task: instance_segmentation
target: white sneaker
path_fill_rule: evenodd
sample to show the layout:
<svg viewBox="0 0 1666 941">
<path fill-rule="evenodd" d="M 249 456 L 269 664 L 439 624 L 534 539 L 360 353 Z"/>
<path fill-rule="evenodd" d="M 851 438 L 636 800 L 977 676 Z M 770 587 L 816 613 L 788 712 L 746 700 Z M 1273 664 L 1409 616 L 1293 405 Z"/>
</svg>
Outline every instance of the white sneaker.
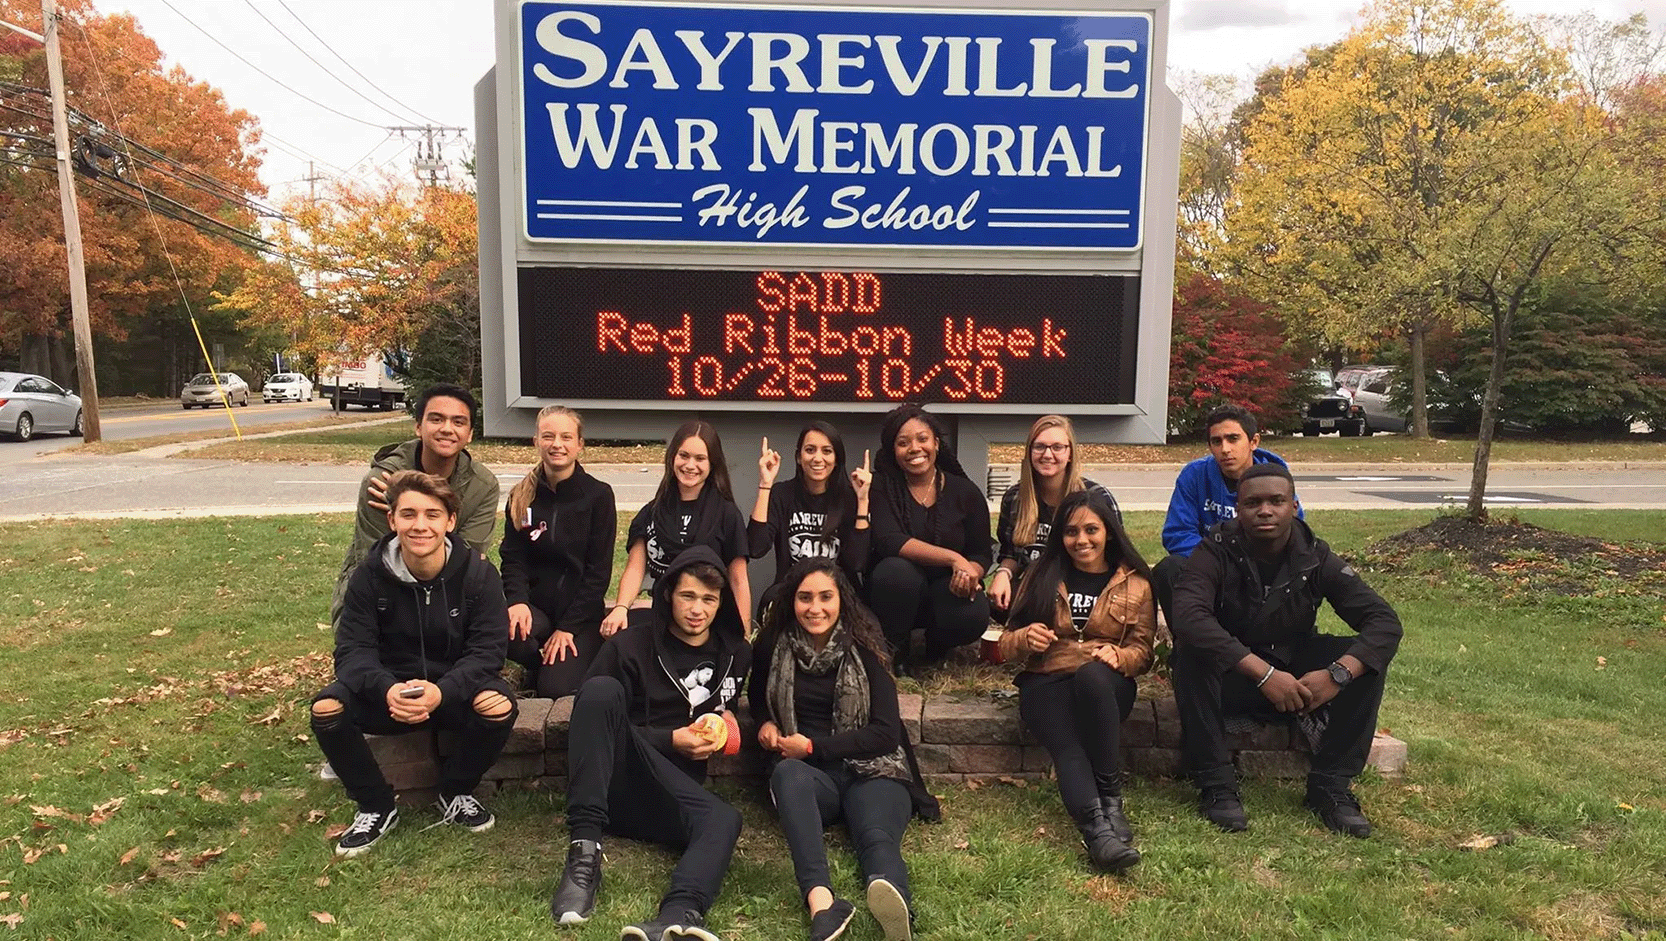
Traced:
<svg viewBox="0 0 1666 941">
<path fill-rule="evenodd" d="M 882 929 L 886 941 L 912 941 L 912 921 L 908 904 L 896 887 L 884 878 L 875 878 L 867 886 L 867 907 Z"/>
<path fill-rule="evenodd" d="M 321 780 L 328 781 L 338 781 L 339 777 L 329 762 L 325 761 L 320 767 L 318 771 L 318 775 Z"/>
</svg>

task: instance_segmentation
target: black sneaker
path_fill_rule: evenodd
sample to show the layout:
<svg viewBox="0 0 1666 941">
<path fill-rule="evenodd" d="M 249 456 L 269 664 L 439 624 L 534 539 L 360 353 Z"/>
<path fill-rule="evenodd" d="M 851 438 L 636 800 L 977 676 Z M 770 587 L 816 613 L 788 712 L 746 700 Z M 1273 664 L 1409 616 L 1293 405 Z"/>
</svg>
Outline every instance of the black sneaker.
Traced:
<svg viewBox="0 0 1666 941">
<path fill-rule="evenodd" d="M 1362 812 L 1358 801 L 1347 784 L 1327 785 L 1317 785 L 1309 783 L 1303 804 L 1316 813 L 1325 826 L 1332 831 L 1362 839 L 1370 836 L 1372 828 L 1369 821 Z"/>
<path fill-rule="evenodd" d="M 813 917 L 811 921 L 809 936 L 810 941 L 833 941 L 842 935 L 852 920 L 855 912 L 854 906 L 850 902 L 836 898 L 829 907 Z"/>
<path fill-rule="evenodd" d="M 1199 809 L 1202 815 L 1222 830 L 1229 832 L 1241 832 L 1248 829 L 1249 821 L 1239 793 L 1235 785 L 1213 785 L 1200 788 Z"/>
<path fill-rule="evenodd" d="M 697 912 L 690 910 L 677 915 L 664 912 L 651 921 L 627 926 L 621 930 L 620 941 L 679 941 L 686 938 L 691 938 L 697 941 L 722 941 L 719 937 L 705 929 L 703 917 Z"/>
<path fill-rule="evenodd" d="M 585 923 L 594 911 L 596 897 L 602 881 L 602 853 L 600 844 L 590 840 L 572 840 L 570 844 L 562 878 L 551 900 L 551 914 L 557 924 L 573 925 Z"/>
<path fill-rule="evenodd" d="M 442 794 L 436 804 L 443 817 L 436 825 L 447 823 L 456 824 L 472 832 L 483 832 L 491 829 L 496 821 L 494 815 L 469 793 L 447 798 Z"/>
<path fill-rule="evenodd" d="M 397 821 L 397 808 L 382 812 L 358 812 L 353 821 L 336 845 L 335 854 L 344 857 L 352 857 L 366 852 L 390 830 L 394 827 Z"/>
<path fill-rule="evenodd" d="M 912 915 L 907 901 L 893 884 L 883 878 L 874 878 L 867 886 L 867 907 L 882 929 L 886 941 L 912 941 Z"/>
</svg>

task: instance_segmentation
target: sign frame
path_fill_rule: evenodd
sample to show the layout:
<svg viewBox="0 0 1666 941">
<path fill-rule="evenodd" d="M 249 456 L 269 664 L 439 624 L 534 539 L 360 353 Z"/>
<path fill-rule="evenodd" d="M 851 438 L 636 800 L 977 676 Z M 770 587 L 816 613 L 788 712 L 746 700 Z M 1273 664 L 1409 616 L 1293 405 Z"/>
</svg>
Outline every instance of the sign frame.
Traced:
<svg viewBox="0 0 1666 941">
<path fill-rule="evenodd" d="M 1155 442 L 1166 440 L 1168 354 L 1171 316 L 1181 105 L 1158 77 L 1166 74 L 1169 0 L 1075 0 L 1015 0 L 979 6 L 986 12 L 1080 13 L 1143 12 L 1152 18 L 1144 173 L 1142 243 L 1137 250 L 1030 248 L 909 247 L 905 254 L 887 247 L 816 245 L 810 248 L 743 244 L 550 243 L 528 240 L 523 229 L 518 84 L 519 0 L 494 0 L 499 64 L 476 85 L 483 372 L 485 425 L 493 435 L 531 435 L 534 411 L 553 401 L 521 395 L 519 312 L 514 287 L 520 266 L 752 270 L 769 269 L 893 272 L 1132 275 L 1141 279 L 1134 402 L 1109 405 L 1059 403 L 1058 409 L 1073 417 L 1082 441 Z M 658 437 L 664 434 L 669 414 L 722 413 L 724 426 L 773 410 L 772 403 L 698 400 L 625 400 L 596 397 L 559 402 L 585 411 L 592 436 Z M 964 461 L 966 440 L 1021 440 L 1032 418 L 1050 409 L 1038 404 L 933 403 L 930 407 L 956 422 Z M 851 425 L 875 420 L 896 403 L 887 401 L 802 404 L 802 417 L 824 413 Z M 963 11 L 966 5 L 950 0 L 864 0 L 856 5 L 828 3 L 828 7 L 885 10 Z M 775 0 L 722 0 L 726 5 L 765 8 L 781 5 Z"/>
</svg>

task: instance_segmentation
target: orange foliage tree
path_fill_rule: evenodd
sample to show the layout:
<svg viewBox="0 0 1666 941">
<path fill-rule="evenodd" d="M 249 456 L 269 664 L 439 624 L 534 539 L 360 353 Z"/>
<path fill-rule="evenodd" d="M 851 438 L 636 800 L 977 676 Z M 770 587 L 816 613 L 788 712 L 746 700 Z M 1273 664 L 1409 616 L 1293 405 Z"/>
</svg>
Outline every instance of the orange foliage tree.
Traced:
<svg viewBox="0 0 1666 941">
<path fill-rule="evenodd" d="M 255 259 L 246 247 L 173 219 L 159 218 L 161 237 L 139 200 L 136 182 L 179 204 L 171 213 L 193 211 L 248 232 L 257 222 L 238 196 L 265 194 L 257 175 L 259 131 L 254 117 L 228 105 L 219 91 L 176 67 L 164 69 L 161 51 L 129 14 L 99 15 L 88 0 L 60 0 L 61 44 L 69 108 L 85 117 L 71 117 L 72 148 L 84 137 L 105 147 L 81 159 L 77 180 L 93 331 L 104 343 L 125 338 L 132 327 L 152 331 L 162 319 L 178 326 L 172 364 L 163 351 L 150 385 L 163 388 L 201 365 L 163 246 L 165 241 L 192 307 L 208 304 L 212 290 L 232 285 Z M 45 50 L 31 39 L 0 29 L 0 80 L 14 82 L 0 102 L 0 173 L 0 354 L 27 369 L 67 381 L 74 374 L 66 260 L 48 100 L 27 90 L 48 87 Z M 0 19 L 39 29 L 40 6 L 37 0 L 0 0 Z M 137 152 L 139 167 L 126 166 L 125 151 L 114 134 L 117 130 L 163 156 Z M 198 173 L 226 185 L 217 189 Z"/>
<path fill-rule="evenodd" d="M 445 380 L 472 386 L 479 384 L 479 316 L 476 206 L 474 193 L 457 187 L 424 187 L 390 178 L 374 184 L 336 183 L 317 200 L 297 199 L 284 206 L 286 220 L 271 236 L 289 262 L 270 262 L 251 272 L 235 290 L 221 294 L 221 307 L 247 311 L 253 321 L 283 330 L 298 353 L 316 358 L 320 365 L 377 351 L 410 353 L 414 382 Z"/>
</svg>

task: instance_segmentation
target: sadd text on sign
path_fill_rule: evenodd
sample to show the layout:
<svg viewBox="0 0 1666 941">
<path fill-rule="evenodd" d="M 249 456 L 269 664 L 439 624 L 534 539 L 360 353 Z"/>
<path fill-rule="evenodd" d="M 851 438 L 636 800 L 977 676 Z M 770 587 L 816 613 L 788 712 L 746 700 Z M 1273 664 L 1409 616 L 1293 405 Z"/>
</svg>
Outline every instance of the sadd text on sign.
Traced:
<svg viewBox="0 0 1666 941">
<path fill-rule="evenodd" d="M 1033 14 L 986 10 L 939 12 L 692 4 L 528 2 L 519 9 L 525 231 L 529 239 L 1013 248 L 1132 249 L 1141 246 L 1152 18 L 1142 13 Z"/>
</svg>

